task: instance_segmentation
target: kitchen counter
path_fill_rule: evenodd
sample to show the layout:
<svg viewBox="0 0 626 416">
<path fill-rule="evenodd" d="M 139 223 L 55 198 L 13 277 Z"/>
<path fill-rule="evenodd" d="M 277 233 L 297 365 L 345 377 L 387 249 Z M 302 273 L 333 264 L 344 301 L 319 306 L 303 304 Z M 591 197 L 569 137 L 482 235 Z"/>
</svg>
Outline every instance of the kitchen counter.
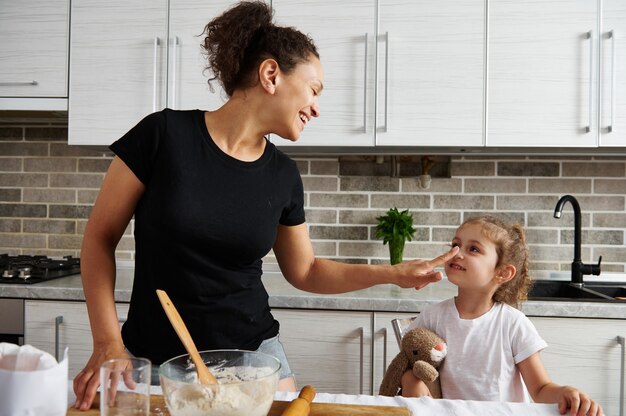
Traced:
<svg viewBox="0 0 626 416">
<path fill-rule="evenodd" d="M 481 401 L 434 399 L 427 397 L 417 398 L 391 397 L 372 395 L 331 394 L 318 391 L 313 401 L 314 404 L 311 408 L 311 415 L 316 414 L 322 415 L 333 414 L 353 414 L 366 415 L 375 414 L 379 416 L 385 415 L 410 413 L 416 416 L 473 416 L 478 414 L 486 416 L 559 416 L 557 404 L 495 402 Z M 151 408 L 160 408 L 163 401 L 161 388 L 157 386 L 151 386 Z M 291 402 L 298 396 L 298 392 L 279 392 L 275 393 L 274 399 L 283 403 Z M 93 409 L 86 412 L 80 412 L 71 407 L 68 411 L 68 416 L 93 415 L 99 415 L 99 411 Z M 75 403 L 75 396 L 69 380 L 68 385 L 68 405 Z M 275 402 L 269 415 L 278 414 L 277 410 L 284 407 Z M 338 407 L 342 405 L 359 406 L 354 408 Z M 324 407 L 315 405 L 324 403 Z M 403 407 L 405 411 L 398 409 Z"/>
<path fill-rule="evenodd" d="M 278 271 L 270 267 L 264 274 L 263 281 L 270 296 L 269 301 L 271 307 L 278 308 L 389 312 L 420 312 L 424 307 L 455 295 L 457 288 L 446 280 L 430 285 L 418 291 L 400 288 L 394 285 L 381 285 L 367 289 L 336 295 L 314 294 L 298 290 L 289 284 Z M 545 316 L 591 318 L 626 319 L 626 303 L 541 301 L 526 301 L 521 308 L 528 316 Z M 74 275 L 32 285 L 0 284 L 0 298 L 13 298 L 47 300 L 67 300 L 80 301 L 84 299 L 80 275 Z M 115 296 L 116 301 L 122 303 L 129 302 L 133 278 L 133 268 L 118 268 Z"/>
</svg>

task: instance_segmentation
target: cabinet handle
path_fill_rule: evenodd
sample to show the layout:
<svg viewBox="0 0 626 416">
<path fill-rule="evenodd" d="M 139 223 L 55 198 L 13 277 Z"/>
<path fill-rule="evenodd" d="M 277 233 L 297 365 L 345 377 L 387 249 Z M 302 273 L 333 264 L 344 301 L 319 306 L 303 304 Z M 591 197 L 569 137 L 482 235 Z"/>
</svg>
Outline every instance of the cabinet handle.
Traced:
<svg viewBox="0 0 626 416">
<path fill-rule="evenodd" d="M 365 33 L 365 40 L 364 63 L 364 93 L 363 116 L 363 133 L 367 133 L 367 100 L 368 94 L 367 87 L 368 65 L 368 33 Z"/>
<path fill-rule="evenodd" d="M 625 338 L 621 336 L 617 336 L 616 339 L 617 343 L 621 346 L 620 373 L 620 384 L 619 415 L 624 416 L 624 381 L 625 361 L 625 357 L 626 347 Z"/>
<path fill-rule="evenodd" d="M 388 82 L 389 76 L 388 78 L 389 58 L 389 33 L 385 31 L 384 39 L 385 37 L 385 73 L 384 94 L 385 104 L 384 109 L 385 107 L 384 114 L 384 125 L 376 130 L 383 132 L 387 132 L 388 126 Z"/>
<path fill-rule="evenodd" d="M 26 81 L 6 82 L 0 82 L 0 86 L 34 86 L 38 85 L 38 81 L 32 80 L 34 81 Z"/>
<path fill-rule="evenodd" d="M 360 393 L 361 394 L 363 394 L 364 388 L 364 329 L 365 328 L 361 327 L 357 330 L 359 331 L 360 345 L 359 357 L 360 361 L 359 379 Z"/>
<path fill-rule="evenodd" d="M 387 333 L 387 328 L 383 328 L 382 332 L 383 334 L 383 370 L 382 374 L 384 375 L 386 371 L 387 367 L 387 337 L 388 331 Z"/>
<path fill-rule="evenodd" d="M 177 81 L 176 77 L 177 57 L 177 51 L 179 43 L 179 39 L 178 36 L 174 36 L 172 41 L 173 45 L 172 50 L 172 68 L 171 75 L 172 73 L 171 90 L 171 102 L 168 102 L 168 106 L 173 109 L 177 108 L 176 107 L 176 89 Z"/>
<path fill-rule="evenodd" d="M 615 34 L 613 30 L 612 30 L 607 33 L 607 37 L 611 39 L 611 78 L 610 82 L 611 102 L 610 107 L 611 109 L 610 124 L 607 128 L 607 132 L 610 133 L 614 131 L 615 119 L 615 65 L 616 59 L 615 38 Z"/>
<path fill-rule="evenodd" d="M 158 62 L 157 58 L 159 45 L 160 45 L 160 41 L 159 37 L 155 37 L 153 41 L 153 102 L 152 111 L 156 113 L 157 105 L 157 68 Z"/>
<path fill-rule="evenodd" d="M 588 115 L 589 125 L 584 128 L 584 131 L 587 133 L 591 132 L 592 124 L 592 115 L 593 107 L 592 103 L 593 97 L 593 39 L 593 31 L 590 31 L 585 34 L 585 39 L 589 39 L 589 72 L 588 107 Z"/>
<path fill-rule="evenodd" d="M 59 330 L 60 326 L 63 322 L 63 316 L 59 316 L 55 317 L 55 357 L 58 363 L 59 360 L 60 354 L 60 341 Z"/>
</svg>

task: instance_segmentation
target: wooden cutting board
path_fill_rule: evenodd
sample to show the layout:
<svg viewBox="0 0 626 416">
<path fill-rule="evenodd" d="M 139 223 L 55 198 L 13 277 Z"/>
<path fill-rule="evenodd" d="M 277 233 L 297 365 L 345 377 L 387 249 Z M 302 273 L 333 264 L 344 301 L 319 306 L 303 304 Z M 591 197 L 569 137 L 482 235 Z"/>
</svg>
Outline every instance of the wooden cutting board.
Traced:
<svg viewBox="0 0 626 416">
<path fill-rule="evenodd" d="M 411 416 L 409 409 L 401 407 L 375 406 L 325 403 L 312 403 L 311 408 L 310 416 Z M 151 395 L 151 416 L 171 416 L 167 410 L 163 395 Z M 99 399 L 97 396 L 91 409 L 87 411 L 80 411 L 72 407 L 68 409 L 67 416 L 99 416 Z M 274 401 L 268 416 L 280 416 L 289 403 L 286 401 Z"/>
</svg>

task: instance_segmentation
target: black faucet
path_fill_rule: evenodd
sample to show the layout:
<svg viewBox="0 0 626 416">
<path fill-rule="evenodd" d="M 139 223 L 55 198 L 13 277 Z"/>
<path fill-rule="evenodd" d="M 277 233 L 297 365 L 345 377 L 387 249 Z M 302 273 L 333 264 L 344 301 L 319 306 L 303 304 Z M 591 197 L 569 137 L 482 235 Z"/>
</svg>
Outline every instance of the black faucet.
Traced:
<svg viewBox="0 0 626 416">
<path fill-rule="evenodd" d="M 579 286 L 583 286 L 583 275 L 600 275 L 601 269 L 600 265 L 601 265 L 602 256 L 599 257 L 598 265 L 587 265 L 582 263 L 581 256 L 581 213 L 578 201 L 571 195 L 565 195 L 558 200 L 554 213 L 554 218 L 560 218 L 561 216 L 564 204 L 569 201 L 573 207 L 574 213 L 574 258 L 571 267 L 571 282 Z"/>
</svg>

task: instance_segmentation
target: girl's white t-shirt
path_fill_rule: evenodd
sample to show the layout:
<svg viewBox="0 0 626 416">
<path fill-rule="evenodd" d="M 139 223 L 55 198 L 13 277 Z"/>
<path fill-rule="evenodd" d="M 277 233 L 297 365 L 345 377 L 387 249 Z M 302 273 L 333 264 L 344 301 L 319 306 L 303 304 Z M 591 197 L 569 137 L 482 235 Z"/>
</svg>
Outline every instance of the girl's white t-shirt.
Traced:
<svg viewBox="0 0 626 416">
<path fill-rule="evenodd" d="M 541 338 L 531 321 L 520 311 L 506 304 L 497 303 L 486 313 L 478 318 L 469 320 L 460 318 L 453 297 L 435 305 L 429 306 L 415 319 L 407 330 L 420 326 L 432 330 L 446 341 L 448 352 L 439 371 L 443 398 L 450 399 L 520 402 L 531 402 L 530 398 L 516 364 L 547 347 L 547 343 Z"/>
</svg>

